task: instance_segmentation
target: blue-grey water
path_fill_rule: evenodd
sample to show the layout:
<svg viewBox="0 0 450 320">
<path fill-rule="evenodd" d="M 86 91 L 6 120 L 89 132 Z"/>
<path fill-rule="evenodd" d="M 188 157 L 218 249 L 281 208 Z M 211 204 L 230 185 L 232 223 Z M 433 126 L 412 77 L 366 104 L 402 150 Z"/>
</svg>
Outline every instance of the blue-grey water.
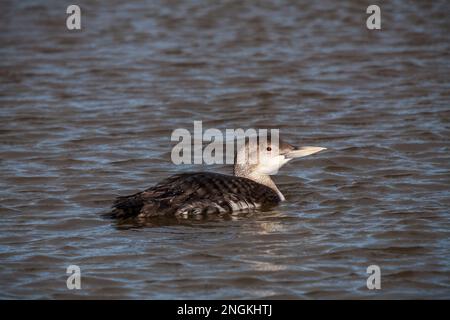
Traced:
<svg viewBox="0 0 450 320">
<path fill-rule="evenodd" d="M 66 30 L 66 2 L 42 1 L 1 1 L 0 20 L 0 298 L 26 299 L 119 298 L 124 299 L 313 298 L 450 298 L 450 156 L 450 42 L 449 1 L 378 1 L 382 14 L 382 30 L 366 29 L 366 3 L 357 1 L 76 1 L 82 11 L 82 31 Z M 117 196 L 137 192 L 174 173 L 192 170 L 206 170 L 232 173 L 227 166 L 175 166 L 171 161 L 171 131 L 177 128 L 193 129 L 193 120 L 202 120 L 204 128 L 279 128 L 283 137 L 292 144 L 325 146 L 329 150 L 288 164 L 274 179 L 288 200 L 271 211 L 244 215 L 125 224 L 117 223 L 101 216 Z M 66 267 L 77 264 L 81 269 L 81 290 L 66 289 Z M 366 285 L 368 265 L 378 265 L 381 270 L 381 290 L 369 290 Z"/>
</svg>

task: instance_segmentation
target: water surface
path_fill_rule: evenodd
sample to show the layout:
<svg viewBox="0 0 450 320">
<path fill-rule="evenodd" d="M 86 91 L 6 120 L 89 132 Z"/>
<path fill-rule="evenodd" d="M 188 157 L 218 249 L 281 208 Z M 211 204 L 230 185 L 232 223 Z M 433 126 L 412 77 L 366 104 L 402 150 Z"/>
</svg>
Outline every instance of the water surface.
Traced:
<svg viewBox="0 0 450 320">
<path fill-rule="evenodd" d="M 65 27 L 65 5 L 58 1 L 3 1 L 0 13 L 0 286 L 1 298 L 37 299 L 58 298 L 186 299 L 215 298 L 450 298 L 449 142 L 450 126 L 449 2 L 378 1 L 382 11 L 382 31 L 370 31 L 365 28 L 366 8 L 360 1 L 283 1 L 277 2 L 207 1 L 168 1 L 124 2 L 77 1 L 82 10 L 82 31 L 69 32 Z M 137 192 L 174 173 L 192 170 L 231 171 L 226 166 L 174 166 L 170 159 L 170 133 L 177 128 L 193 129 L 193 120 L 202 120 L 205 128 L 279 128 L 284 138 L 293 144 L 324 146 L 328 151 L 288 164 L 275 179 L 288 201 L 269 212 L 236 216 L 121 224 L 102 218 L 100 213 L 109 208 L 115 196 Z M 82 290 L 66 289 L 66 267 L 74 263 L 82 268 Z M 382 290 L 368 290 L 366 268 L 374 264 L 382 268 Z"/>
</svg>

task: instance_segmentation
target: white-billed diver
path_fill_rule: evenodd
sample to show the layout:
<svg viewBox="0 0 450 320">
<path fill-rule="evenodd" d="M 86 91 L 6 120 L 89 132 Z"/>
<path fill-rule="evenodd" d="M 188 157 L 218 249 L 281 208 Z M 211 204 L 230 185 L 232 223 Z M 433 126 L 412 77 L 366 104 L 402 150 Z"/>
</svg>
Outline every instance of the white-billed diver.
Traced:
<svg viewBox="0 0 450 320">
<path fill-rule="evenodd" d="M 235 157 L 234 176 L 217 173 L 206 172 L 182 173 L 169 177 L 158 184 L 141 192 L 132 195 L 119 197 L 115 200 L 111 214 L 112 218 L 146 217 L 211 214 L 242 212 L 268 209 L 285 200 L 283 195 L 272 180 L 270 176 L 274 174 L 285 164 L 292 159 L 302 157 L 316 153 L 327 148 L 309 146 L 298 148 L 279 140 L 277 152 L 273 153 L 270 139 L 264 143 L 264 148 L 258 157 L 256 163 L 245 162 L 239 163 L 236 159 L 246 151 L 250 160 L 253 152 L 260 152 L 260 138 L 254 140 L 250 139 L 237 152 Z M 253 144 L 257 144 L 256 148 Z"/>
</svg>

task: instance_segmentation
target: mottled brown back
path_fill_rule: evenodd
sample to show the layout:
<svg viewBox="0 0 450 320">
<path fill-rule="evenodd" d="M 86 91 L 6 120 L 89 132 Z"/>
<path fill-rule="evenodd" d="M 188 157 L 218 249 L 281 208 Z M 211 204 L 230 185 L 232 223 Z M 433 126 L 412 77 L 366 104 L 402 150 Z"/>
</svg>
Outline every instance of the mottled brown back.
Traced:
<svg viewBox="0 0 450 320">
<path fill-rule="evenodd" d="M 155 186 L 133 195 L 117 198 L 113 206 L 112 216 L 116 218 L 123 218 L 136 216 L 145 217 L 168 215 L 188 215 L 218 213 L 229 213 L 241 211 L 249 211 L 268 208 L 277 204 L 281 200 L 276 192 L 270 188 L 246 178 L 238 177 L 215 173 L 203 172 L 187 173 L 171 176 Z"/>
</svg>

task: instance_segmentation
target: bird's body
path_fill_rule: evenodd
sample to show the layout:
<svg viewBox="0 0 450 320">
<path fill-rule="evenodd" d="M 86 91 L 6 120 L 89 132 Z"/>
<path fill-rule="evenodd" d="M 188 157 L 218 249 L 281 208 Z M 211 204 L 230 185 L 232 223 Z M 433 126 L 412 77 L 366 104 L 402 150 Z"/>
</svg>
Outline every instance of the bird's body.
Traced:
<svg viewBox="0 0 450 320">
<path fill-rule="evenodd" d="M 199 172 L 173 175 L 155 186 L 131 196 L 117 198 L 114 207 L 114 216 L 118 218 L 131 216 L 148 217 L 166 215 L 184 215 L 215 214 L 239 212 L 245 212 L 273 207 L 281 201 L 279 195 L 271 188 L 246 178 L 210 172 Z"/>
<path fill-rule="evenodd" d="M 278 189 L 270 176 L 276 173 L 278 169 L 293 158 L 302 157 L 322 150 L 325 148 L 312 147 L 296 148 L 286 143 L 280 141 L 276 145 L 269 140 L 262 146 L 258 138 L 257 142 L 248 142 L 237 152 L 234 166 L 234 176 L 208 172 L 186 173 L 172 176 L 162 181 L 158 184 L 139 193 L 123 197 L 118 197 L 114 203 L 111 216 L 115 218 L 172 216 L 185 215 L 215 214 L 241 212 L 247 212 L 255 210 L 263 210 L 274 206 L 284 200 L 284 196 Z M 256 163 L 236 161 L 242 155 L 247 152 L 250 160 L 253 153 L 258 157 Z"/>
</svg>

